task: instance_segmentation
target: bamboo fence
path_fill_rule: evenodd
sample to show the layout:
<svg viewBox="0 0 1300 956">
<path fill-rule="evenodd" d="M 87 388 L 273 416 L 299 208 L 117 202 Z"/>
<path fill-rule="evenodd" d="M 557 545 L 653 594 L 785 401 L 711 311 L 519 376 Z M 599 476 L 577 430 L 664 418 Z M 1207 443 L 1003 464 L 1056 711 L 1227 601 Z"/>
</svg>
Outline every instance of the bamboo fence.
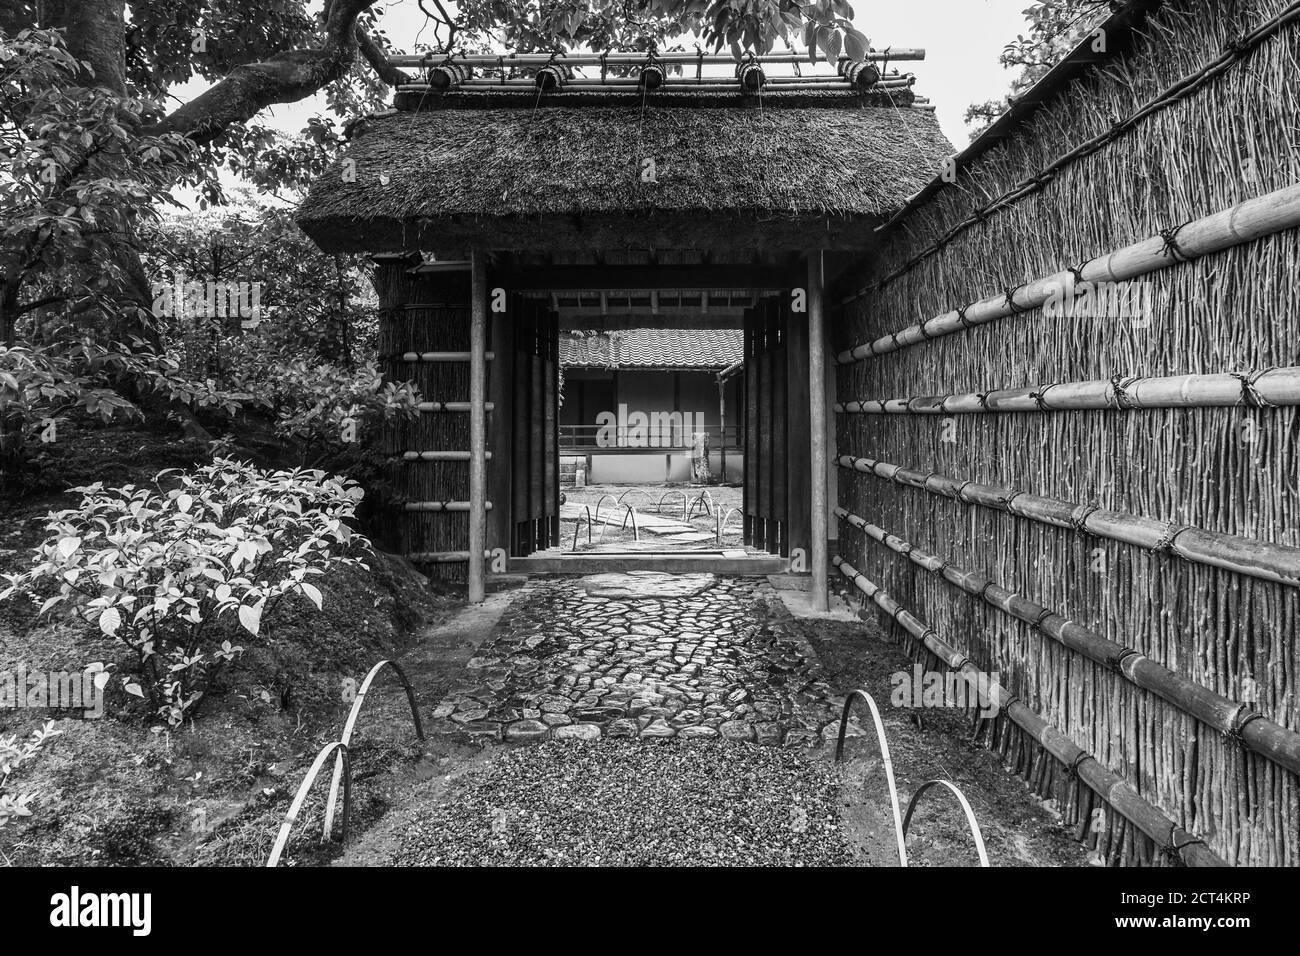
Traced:
<svg viewBox="0 0 1300 956">
<path fill-rule="evenodd" d="M 1121 136 L 1060 166 L 1043 186 L 995 208 L 879 288 L 873 288 L 953 228 L 1070 152 L 1217 61 L 1228 47 L 1291 7 L 1286 1 L 1168 3 L 1150 19 L 1131 51 L 1076 82 L 906 219 L 857 278 L 864 293 L 841 300 L 831 325 L 840 354 L 836 390 L 841 404 L 883 396 L 934 395 L 907 403 L 908 414 L 836 415 L 837 454 L 909 467 L 901 482 L 847 467 L 838 481 L 840 505 L 850 513 L 876 516 L 915 545 L 980 573 L 1224 700 L 1244 703 L 1287 732 L 1300 728 L 1300 596 L 1286 550 L 1300 547 L 1300 415 L 1292 397 L 1276 403 L 1250 389 L 1285 381 L 1300 362 L 1300 245 L 1293 225 L 1214 249 L 1199 245 L 1203 219 L 1240 229 L 1244 208 L 1290 209 L 1300 180 L 1300 155 L 1293 143 L 1300 106 L 1300 27 L 1292 20 L 1185 96 L 1144 114 Z M 844 525 L 839 552 L 987 672 L 997 672 L 1024 703 L 1187 832 L 1202 834 L 1215 854 L 1238 865 L 1300 865 L 1300 781 L 1295 773 L 1076 650 L 1041 636 L 1029 622 L 971 597 Z M 1045 313 L 1028 295 L 1035 277 L 1095 278 L 1127 257 L 1094 258 L 1108 250 L 1163 250 L 1162 267 L 1139 275 L 1155 304 L 1148 323 Z M 991 729 L 989 743 L 1035 786 L 1061 768 L 1016 726 Z M 1122 865 L 1154 862 L 1140 830 L 1107 842 L 1106 861 Z M 1010 302 L 1017 315 L 986 320 L 973 305 L 951 330 L 953 307 L 995 292 L 987 309 Z M 1230 546 L 1267 541 L 1278 548 L 1258 568 L 1239 566 Z M 1153 400 L 1189 382 L 1215 393 L 1210 403 Z M 991 398 L 999 414 L 984 414 L 990 386 L 1051 382 Z M 1044 413 L 1073 392 L 1083 405 Z M 977 486 L 1009 491 L 1003 506 L 984 494 Z M 1082 530 L 1061 512 L 1075 505 Z M 1140 381 L 1140 413 L 1128 400 Z"/>
<path fill-rule="evenodd" d="M 1083 790 L 1094 792 L 1123 817 L 1138 827 L 1159 849 L 1191 866 L 1226 866 L 1201 839 L 1181 829 L 1123 780 L 1054 728 L 919 619 L 838 555 L 832 561 L 844 576 L 913 638 L 917 650 L 922 649 L 962 676 L 978 695 L 981 708 L 996 707 L 995 720 L 1010 721 L 1067 769 L 1060 782 L 1073 778 L 1074 787 L 1061 802 L 1075 812 L 1065 818 L 1070 823 L 1084 823 L 1099 844 L 1115 831 L 1113 827 L 1090 827 L 1091 820 L 1085 809 L 1089 804 Z M 1047 793 L 1057 789 L 1051 781 L 1044 788 Z M 1105 853 L 1104 844 L 1098 851 Z"/>
</svg>

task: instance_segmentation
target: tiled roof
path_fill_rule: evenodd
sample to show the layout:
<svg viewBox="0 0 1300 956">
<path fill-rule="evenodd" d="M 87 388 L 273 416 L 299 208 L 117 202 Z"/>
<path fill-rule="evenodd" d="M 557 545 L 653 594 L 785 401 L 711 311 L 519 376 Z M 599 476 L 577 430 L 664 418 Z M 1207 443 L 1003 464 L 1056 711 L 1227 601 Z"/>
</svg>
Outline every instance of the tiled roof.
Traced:
<svg viewBox="0 0 1300 956">
<path fill-rule="evenodd" d="M 739 330 L 691 330 L 635 329 L 584 335 L 562 333 L 559 340 L 560 362 L 563 367 L 626 368 L 694 368 L 723 369 L 743 359 L 743 333 Z"/>
</svg>

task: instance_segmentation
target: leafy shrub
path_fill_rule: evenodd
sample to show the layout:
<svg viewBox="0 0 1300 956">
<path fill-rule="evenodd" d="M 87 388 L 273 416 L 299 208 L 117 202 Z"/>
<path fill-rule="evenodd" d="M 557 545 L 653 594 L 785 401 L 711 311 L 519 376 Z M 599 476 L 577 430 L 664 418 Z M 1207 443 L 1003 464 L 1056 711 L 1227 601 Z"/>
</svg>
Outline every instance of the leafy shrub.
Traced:
<svg viewBox="0 0 1300 956">
<path fill-rule="evenodd" d="M 274 434 L 295 450 L 299 462 L 365 481 L 370 487 L 382 487 L 384 458 L 374 440 L 381 424 L 415 416 L 421 396 L 413 384 L 386 382 L 374 362 L 351 367 L 308 359 L 300 353 L 258 354 L 251 338 L 235 344 L 242 357 L 231 374 L 231 387 L 254 396 L 274 414 Z"/>
<path fill-rule="evenodd" d="M 28 741 L 20 743 L 15 735 L 0 736 L 0 828 L 15 819 L 31 816 L 30 803 L 35 797 L 34 793 L 11 794 L 8 785 L 9 777 L 25 763 L 33 759 L 49 739 L 63 732 L 54 729 L 54 721 L 48 721 L 41 729 L 34 732 Z"/>
<path fill-rule="evenodd" d="M 52 427 L 53 435 L 70 414 L 76 413 L 108 422 L 120 418 L 143 418 L 143 412 L 123 391 L 181 403 L 193 410 L 217 410 L 231 417 L 242 408 L 242 400 L 209 381 L 193 381 L 182 374 L 175 356 L 133 350 L 119 343 L 109 349 L 88 337 L 34 345 L 20 342 L 11 347 L 0 345 L 0 456 L 9 459 L 7 471 L 12 467 L 16 478 L 17 466 L 32 441 Z"/>
<path fill-rule="evenodd" d="M 106 489 L 99 483 L 76 489 L 84 495 L 79 507 L 52 514 L 46 528 L 52 534 L 37 548 L 32 569 L 6 577 L 9 583 L 0 598 L 28 594 L 44 614 L 59 607 L 82 617 L 130 649 L 135 659 L 122 681 L 126 692 L 144 699 L 173 727 L 191 717 L 221 671 L 244 651 L 220 628 L 218 619 L 231 613 L 248 636 L 266 641 L 261 622 L 288 593 L 301 593 L 320 609 L 323 595 L 308 579 L 341 565 L 366 565 L 354 554 L 370 544 L 347 525 L 364 493 L 355 483 L 312 470 L 262 471 L 248 463 L 221 459 L 180 476 L 177 486 L 168 491 L 130 486 Z"/>
</svg>

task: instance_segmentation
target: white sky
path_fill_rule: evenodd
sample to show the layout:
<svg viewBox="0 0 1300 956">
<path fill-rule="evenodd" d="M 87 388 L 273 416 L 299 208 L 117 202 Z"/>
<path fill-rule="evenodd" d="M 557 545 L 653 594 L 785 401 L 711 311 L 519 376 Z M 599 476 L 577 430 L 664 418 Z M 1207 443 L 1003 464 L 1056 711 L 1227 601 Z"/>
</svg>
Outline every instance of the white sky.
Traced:
<svg viewBox="0 0 1300 956">
<path fill-rule="evenodd" d="M 1003 46 L 1026 28 L 1022 12 L 1031 0 L 910 0 L 887 2 L 876 0 L 855 0 L 855 25 L 872 40 L 873 47 L 923 47 L 928 53 L 925 61 L 896 64 L 902 71 L 917 73 L 916 92 L 935 103 L 940 127 L 958 150 L 970 141 L 962 116 L 970 104 L 998 97 L 1007 91 L 1014 76 L 997 61 Z M 394 47 L 408 52 L 418 31 L 427 23 L 415 0 L 382 0 L 384 29 Z M 260 114 L 257 121 L 288 132 L 298 132 L 312 115 L 325 112 L 323 97 L 316 96 L 297 103 L 279 106 Z M 202 90 L 206 84 L 195 82 L 173 90 L 183 100 Z M 433 33 L 426 27 L 424 39 L 431 42 Z"/>
</svg>

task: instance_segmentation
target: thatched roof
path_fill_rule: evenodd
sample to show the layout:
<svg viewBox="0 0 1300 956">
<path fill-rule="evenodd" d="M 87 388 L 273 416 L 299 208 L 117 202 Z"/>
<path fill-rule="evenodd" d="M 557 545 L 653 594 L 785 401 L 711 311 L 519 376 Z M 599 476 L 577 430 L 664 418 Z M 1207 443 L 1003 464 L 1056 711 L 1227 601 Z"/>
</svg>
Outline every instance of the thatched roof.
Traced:
<svg viewBox="0 0 1300 956">
<path fill-rule="evenodd" d="M 476 243 L 499 249 L 703 246 L 714 244 L 761 242 L 786 248 L 860 248 L 868 244 L 870 227 L 893 213 L 926 182 L 952 150 L 930 112 L 898 105 L 867 105 L 841 97 L 818 108 L 782 105 L 780 96 L 770 96 L 761 108 L 730 106 L 544 106 L 540 108 L 451 108 L 395 113 L 370 120 L 345 153 L 313 186 L 298 212 L 298 223 L 325 249 L 378 252 L 417 248 L 458 252 Z M 655 182 L 642 181 L 645 160 L 655 160 Z M 355 181 L 346 181 L 344 164 L 355 165 Z"/>
<path fill-rule="evenodd" d="M 722 370 L 743 359 L 743 333 L 739 330 L 722 329 L 690 330 L 666 329 L 629 329 L 592 335 L 576 334 L 562 334 L 559 339 L 560 365 L 570 368 L 697 369 Z"/>
</svg>

